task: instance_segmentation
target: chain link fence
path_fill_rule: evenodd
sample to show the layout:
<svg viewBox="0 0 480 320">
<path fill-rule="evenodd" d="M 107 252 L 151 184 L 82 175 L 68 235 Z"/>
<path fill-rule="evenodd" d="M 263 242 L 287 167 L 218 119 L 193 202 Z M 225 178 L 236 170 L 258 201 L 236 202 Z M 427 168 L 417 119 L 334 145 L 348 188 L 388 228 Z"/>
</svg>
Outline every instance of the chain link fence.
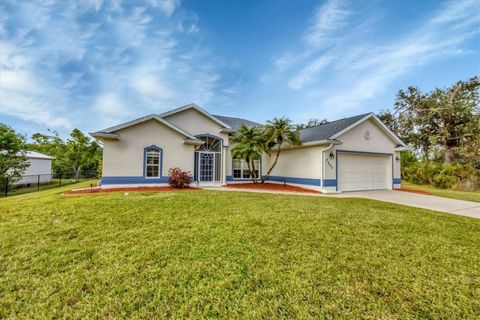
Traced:
<svg viewBox="0 0 480 320">
<path fill-rule="evenodd" d="M 86 170 L 75 174 L 72 172 L 61 172 L 49 174 L 29 175 L 25 175 L 14 179 L 4 178 L 0 178 L 0 197 L 4 197 L 27 193 L 56 188 L 70 184 L 76 183 L 82 181 L 98 178 L 98 172 L 94 170 Z"/>
</svg>

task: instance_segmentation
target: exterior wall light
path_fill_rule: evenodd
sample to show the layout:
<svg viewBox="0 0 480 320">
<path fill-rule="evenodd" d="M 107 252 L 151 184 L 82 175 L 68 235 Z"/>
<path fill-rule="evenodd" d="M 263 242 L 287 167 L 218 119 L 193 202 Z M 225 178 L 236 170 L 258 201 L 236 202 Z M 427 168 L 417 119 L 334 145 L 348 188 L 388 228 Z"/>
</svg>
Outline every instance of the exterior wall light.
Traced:
<svg viewBox="0 0 480 320">
<path fill-rule="evenodd" d="M 396 156 L 395 160 L 398 161 L 400 160 L 400 157 L 398 156 Z"/>
<path fill-rule="evenodd" d="M 331 151 L 329 155 L 330 159 L 334 159 L 335 157 L 334 153 L 332 152 Z"/>
</svg>

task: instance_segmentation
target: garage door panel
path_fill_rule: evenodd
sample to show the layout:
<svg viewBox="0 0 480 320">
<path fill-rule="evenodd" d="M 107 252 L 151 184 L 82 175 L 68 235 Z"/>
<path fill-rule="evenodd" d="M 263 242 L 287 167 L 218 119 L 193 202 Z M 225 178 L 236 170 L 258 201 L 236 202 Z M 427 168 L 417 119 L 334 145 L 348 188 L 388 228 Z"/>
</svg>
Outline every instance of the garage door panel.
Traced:
<svg viewBox="0 0 480 320">
<path fill-rule="evenodd" d="M 339 191 L 346 191 L 373 190 L 388 189 L 391 183 L 391 156 L 353 154 L 341 153 L 338 157 L 338 171 Z"/>
</svg>

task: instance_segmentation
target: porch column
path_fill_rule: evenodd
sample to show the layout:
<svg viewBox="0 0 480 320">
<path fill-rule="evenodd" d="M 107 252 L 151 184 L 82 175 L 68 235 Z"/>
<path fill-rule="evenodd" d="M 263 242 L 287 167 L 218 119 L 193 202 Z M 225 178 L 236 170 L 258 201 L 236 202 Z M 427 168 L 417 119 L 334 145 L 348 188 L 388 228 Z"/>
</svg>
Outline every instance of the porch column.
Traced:
<svg viewBox="0 0 480 320">
<path fill-rule="evenodd" d="M 222 150 L 222 180 L 221 178 L 222 185 L 226 185 L 226 173 L 227 175 L 226 164 L 227 163 L 226 159 L 228 147 L 223 147 Z"/>
</svg>

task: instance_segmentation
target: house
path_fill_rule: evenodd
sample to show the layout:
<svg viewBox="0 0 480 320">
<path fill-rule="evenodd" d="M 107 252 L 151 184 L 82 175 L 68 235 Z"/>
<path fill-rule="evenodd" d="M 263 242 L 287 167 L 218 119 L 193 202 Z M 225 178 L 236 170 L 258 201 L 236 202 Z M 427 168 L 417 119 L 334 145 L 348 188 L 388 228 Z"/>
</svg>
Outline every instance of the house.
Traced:
<svg viewBox="0 0 480 320">
<path fill-rule="evenodd" d="M 249 181 L 249 174 L 244 160 L 232 158 L 231 151 L 233 146 L 232 137 L 242 124 L 253 126 L 260 124 L 243 119 L 224 116 L 213 115 L 194 104 L 190 104 L 161 114 L 153 114 L 90 134 L 103 143 L 103 173 L 101 184 L 103 188 L 126 186 L 160 185 L 168 183 L 168 169 L 176 167 L 192 172 L 195 180 L 200 186 L 219 185 Z M 405 150 L 405 144 L 372 113 L 368 113 L 335 121 L 322 125 L 300 131 L 302 145 L 297 147 L 286 147 L 282 152 L 278 162 L 269 179 L 273 182 L 291 184 L 322 191 L 326 193 L 358 190 L 391 189 L 400 187 L 400 151 Z M 267 171 L 274 158 L 264 154 L 256 165 L 260 175 Z"/>
<path fill-rule="evenodd" d="M 24 185 L 35 184 L 39 183 L 44 184 L 50 183 L 52 180 L 52 163 L 53 157 L 38 152 L 32 151 L 27 151 L 25 156 L 29 165 L 23 174 L 21 179 L 15 182 L 14 185 Z"/>
</svg>

